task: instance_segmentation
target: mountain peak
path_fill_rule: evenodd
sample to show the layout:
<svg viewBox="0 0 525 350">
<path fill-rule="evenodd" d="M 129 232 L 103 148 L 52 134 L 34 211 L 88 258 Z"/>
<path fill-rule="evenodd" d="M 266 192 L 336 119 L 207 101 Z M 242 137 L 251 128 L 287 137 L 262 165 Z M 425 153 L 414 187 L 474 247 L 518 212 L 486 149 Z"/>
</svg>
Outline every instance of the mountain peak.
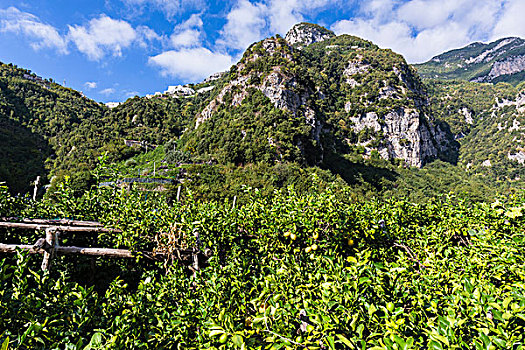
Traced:
<svg viewBox="0 0 525 350">
<path fill-rule="evenodd" d="M 315 24 L 303 22 L 295 25 L 288 31 L 285 37 L 286 41 L 291 45 L 300 48 L 307 46 L 311 44 L 329 39 L 335 37 L 335 33 L 321 26 Z"/>
</svg>

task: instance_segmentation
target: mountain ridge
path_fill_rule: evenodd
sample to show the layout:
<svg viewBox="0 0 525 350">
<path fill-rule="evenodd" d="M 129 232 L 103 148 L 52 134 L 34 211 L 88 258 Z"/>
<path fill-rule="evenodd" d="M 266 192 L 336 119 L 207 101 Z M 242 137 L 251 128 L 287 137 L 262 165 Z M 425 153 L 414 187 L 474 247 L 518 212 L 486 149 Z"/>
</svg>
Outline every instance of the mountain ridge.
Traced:
<svg viewBox="0 0 525 350">
<path fill-rule="evenodd" d="M 516 85 L 525 80 L 525 40 L 518 37 L 507 37 L 485 44 L 486 43 L 475 42 L 464 47 L 448 51 L 434 57 L 430 60 L 424 63 L 414 65 L 423 78 L 452 79 L 461 79 L 476 82 L 486 82 L 491 83 L 504 82 L 508 82 Z"/>
<path fill-rule="evenodd" d="M 16 104 L 21 107 L 12 112 L 0 109 L 0 121 L 9 125 L 23 116 L 27 129 L 36 135 L 19 154 L 28 159 L 36 153 L 40 154 L 40 162 L 18 188 L 27 188 L 28 179 L 43 173 L 58 176 L 89 171 L 95 166 L 97 157 L 107 154 L 109 162 L 125 161 L 144 150 L 126 144 L 171 144 L 172 158 L 195 164 L 218 164 L 242 167 L 252 164 L 266 164 L 264 170 L 288 164 L 304 168 L 317 167 L 341 176 L 347 182 L 358 181 L 359 171 L 368 172 L 377 178 L 394 176 L 391 166 L 420 168 L 436 160 L 442 160 L 480 174 L 492 173 L 497 177 L 518 179 L 523 170 L 522 146 L 511 144 L 521 130 L 519 89 L 513 87 L 483 90 L 482 83 L 440 85 L 434 80 L 423 81 L 411 65 L 400 55 L 355 36 L 335 34 L 314 24 L 300 23 L 292 28 L 286 36 L 292 43 L 277 35 L 252 44 L 239 62 L 213 80 L 188 85 L 195 94 L 179 97 L 176 87 L 163 94 L 131 98 L 111 110 L 68 88 L 57 88 L 64 96 L 59 100 L 50 99 L 46 92 L 53 82 L 24 77 L 27 71 L 21 70 L 12 76 L 0 75 L 0 84 L 16 87 L 0 91 L 5 105 Z M 479 135 L 492 140 L 492 135 L 482 131 L 498 129 L 506 141 L 497 145 L 498 156 L 487 156 L 493 150 L 484 144 L 478 148 Z M 473 42 L 471 48 L 483 53 L 482 44 Z M 362 165 L 382 159 L 379 166 Z M 457 86 L 462 89 L 457 96 L 451 91 Z M 9 169 L 20 165 L 7 164 L 2 168 Z M 0 73 L 7 71 L 7 65 L 1 65 Z M 506 165 L 510 169 L 507 174 L 502 170 Z M 21 97 L 11 97 L 25 90 Z"/>
</svg>

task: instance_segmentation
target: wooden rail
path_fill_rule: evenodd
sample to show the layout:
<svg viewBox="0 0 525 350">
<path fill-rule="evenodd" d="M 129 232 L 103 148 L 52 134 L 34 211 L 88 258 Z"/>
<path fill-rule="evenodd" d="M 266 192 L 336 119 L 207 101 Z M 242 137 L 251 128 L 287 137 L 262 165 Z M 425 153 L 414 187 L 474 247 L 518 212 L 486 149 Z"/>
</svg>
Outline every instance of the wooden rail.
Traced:
<svg viewBox="0 0 525 350">
<path fill-rule="evenodd" d="M 95 256 L 100 256 L 124 258 L 134 258 L 143 253 L 143 255 L 149 258 L 164 257 L 167 253 L 159 252 L 141 252 L 139 251 L 135 253 L 129 250 L 123 249 L 97 248 L 93 248 L 70 246 L 57 246 L 52 249 L 50 248 L 47 249 L 41 248 L 35 245 L 9 244 L 0 244 L 0 253 L 14 253 L 18 250 L 23 250 L 31 254 L 44 254 L 53 249 L 56 253 L 67 254 L 77 254 Z M 187 252 L 183 250 L 183 253 L 192 253 L 191 250 Z"/>
<path fill-rule="evenodd" d="M 11 228 L 31 229 L 38 230 L 43 230 L 51 228 L 56 228 L 61 231 L 70 232 L 92 232 L 96 233 L 105 232 L 122 232 L 121 230 L 110 228 L 105 228 L 101 226 L 64 226 L 56 224 L 25 223 L 11 222 L 0 222 L 0 227 Z"/>
<path fill-rule="evenodd" d="M 32 219 L 28 218 L 6 217 L 0 218 L 0 222 L 26 223 L 29 224 L 41 224 L 57 226 L 58 225 L 74 226 L 93 227 L 103 227 L 103 224 L 93 221 L 87 221 L 64 219 Z"/>
</svg>

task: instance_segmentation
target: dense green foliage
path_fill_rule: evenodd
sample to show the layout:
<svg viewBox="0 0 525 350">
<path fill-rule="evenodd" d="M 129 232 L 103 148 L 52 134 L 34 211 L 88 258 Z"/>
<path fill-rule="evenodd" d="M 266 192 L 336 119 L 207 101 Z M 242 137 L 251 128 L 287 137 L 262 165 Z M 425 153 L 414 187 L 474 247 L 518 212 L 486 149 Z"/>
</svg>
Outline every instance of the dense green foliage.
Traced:
<svg viewBox="0 0 525 350">
<path fill-rule="evenodd" d="M 214 253 L 195 279 L 178 263 L 146 267 L 145 260 L 122 262 L 100 260 L 94 285 L 78 275 L 83 258 L 62 257 L 50 274 L 38 272 L 39 258 L 26 256 L 4 257 L 0 264 L 0 342 L 9 341 L 11 347 L 86 349 L 136 348 L 255 349 L 283 348 L 338 349 L 348 348 L 521 349 L 524 341 L 525 327 L 524 263 L 523 200 L 518 198 L 492 204 L 477 204 L 447 195 L 419 205 L 402 200 L 355 202 L 348 193 L 328 189 L 318 192 L 313 178 L 310 193 L 301 195 L 290 189 L 263 196 L 256 189 L 246 189 L 251 199 L 233 208 L 231 201 L 195 202 L 188 193 L 182 202 L 168 206 L 162 196 L 118 189 L 95 189 L 76 199 L 67 187 L 60 187 L 54 201 L 27 202 L 9 196 L 5 188 L 0 189 L 0 215 L 96 219 L 124 231 L 120 234 L 102 234 L 92 243 L 107 246 L 143 249 L 198 246 Z M 39 235 L 4 230 L 1 241 L 30 242 Z"/>
<path fill-rule="evenodd" d="M 176 138 L 180 136 L 188 121 L 192 119 L 195 114 L 198 107 L 204 97 L 198 95 L 193 98 L 173 98 L 169 97 L 161 98 L 142 98 L 136 97 L 129 99 L 124 103 L 113 109 L 106 117 L 107 122 L 113 123 L 108 125 L 108 132 L 114 133 L 115 137 L 144 141 L 154 144 L 161 144 L 172 138 Z"/>
<path fill-rule="evenodd" d="M 105 109 L 93 101 L 85 98 L 78 92 L 61 86 L 49 80 L 42 80 L 30 72 L 11 65 L 0 64 L 0 123 L 2 127 L 2 142 L 0 148 L 2 155 L 0 159 L 1 179 L 9 181 L 15 191 L 25 190 L 29 185 L 29 179 L 34 180 L 37 175 L 45 175 L 44 167 L 52 167 L 55 160 L 49 157 L 56 152 L 58 159 L 67 163 L 65 159 L 75 159 L 78 169 L 82 167 L 91 155 L 87 154 L 81 157 L 78 151 L 80 143 L 92 141 L 93 137 L 93 130 L 101 126 L 99 120 Z M 85 119 L 88 123 L 82 123 Z"/>
<path fill-rule="evenodd" d="M 162 185 L 168 192 L 168 196 L 175 197 L 179 186 L 192 191 L 195 197 L 204 200 L 222 200 L 236 196 L 242 201 L 245 197 L 244 187 L 259 188 L 264 195 L 271 194 L 275 190 L 293 185 L 298 192 L 305 193 L 309 190 L 310 178 L 314 173 L 318 178 L 318 186 L 325 189 L 328 185 L 351 189 L 353 199 L 364 198 L 406 198 L 416 202 L 422 202 L 445 193 L 459 194 L 473 201 L 480 202 L 494 199 L 497 195 L 513 193 L 516 189 L 509 187 L 507 183 L 494 184 L 493 180 L 480 175 L 473 175 L 459 167 L 443 161 L 436 161 L 428 164 L 421 168 L 406 168 L 398 162 L 389 162 L 377 156 L 368 160 L 357 154 L 349 158 L 336 157 L 326 160 L 333 167 L 306 167 L 298 163 L 284 162 L 271 165 L 265 162 L 258 162 L 240 166 L 230 163 L 203 162 L 190 154 L 177 149 L 175 143 L 171 142 L 150 152 L 141 154 L 112 166 L 111 175 L 120 179 L 165 179 L 171 180 L 173 185 Z M 136 188 L 160 188 L 157 186 L 135 183 Z"/>
<path fill-rule="evenodd" d="M 274 108 L 259 90 L 250 90 L 242 105 L 236 108 L 229 108 L 225 105 L 209 120 L 188 136 L 188 140 L 184 145 L 184 149 L 202 157 L 210 157 L 221 163 L 231 162 L 239 165 L 263 161 L 271 164 L 277 161 L 293 161 L 305 164 L 313 164 L 318 151 L 310 140 L 311 126 L 305 125 L 303 116 L 294 116 L 289 112 Z M 297 146 L 298 142 L 305 147 L 302 149 Z"/>
<path fill-rule="evenodd" d="M 28 128 L 23 126 L 16 122 L 0 117 L 0 181 L 4 181 L 10 184 L 16 192 L 26 190 L 31 182 L 35 180 L 37 176 L 46 173 L 45 166 L 45 162 L 51 151 L 50 147 L 44 138 L 31 132 Z"/>
</svg>

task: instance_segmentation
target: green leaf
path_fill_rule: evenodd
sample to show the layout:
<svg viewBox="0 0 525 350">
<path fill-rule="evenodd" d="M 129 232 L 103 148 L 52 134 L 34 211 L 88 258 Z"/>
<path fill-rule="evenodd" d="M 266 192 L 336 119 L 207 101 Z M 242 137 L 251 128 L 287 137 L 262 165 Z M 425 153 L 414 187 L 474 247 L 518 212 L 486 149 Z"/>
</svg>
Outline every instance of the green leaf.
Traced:
<svg viewBox="0 0 525 350">
<path fill-rule="evenodd" d="M 377 311 L 377 308 L 374 306 L 376 305 L 371 304 L 368 309 L 368 313 L 370 317 L 371 316 Z"/>
<path fill-rule="evenodd" d="M 98 333 L 93 334 L 89 344 L 84 348 L 84 350 L 88 350 L 100 348 L 102 345 L 102 334 L 97 332 Z"/>
<path fill-rule="evenodd" d="M 233 335 L 232 340 L 233 344 L 240 348 L 241 346 L 242 348 L 244 344 L 244 340 L 242 336 L 238 334 L 234 334 L 236 335 Z"/>
<path fill-rule="evenodd" d="M 499 347 L 503 349 L 507 349 L 507 343 L 503 340 L 499 338 L 495 337 L 493 338 L 492 339 L 493 344 L 494 343 Z"/>
<path fill-rule="evenodd" d="M 408 349 L 413 347 L 414 342 L 414 338 L 413 337 L 409 337 L 406 341 L 406 343 L 408 347 Z"/>
<path fill-rule="evenodd" d="M 433 338 L 448 346 L 449 346 L 449 342 L 447 338 L 444 336 L 434 333 L 432 333 L 431 336 Z"/>
<path fill-rule="evenodd" d="M 394 335 L 394 339 L 397 344 L 398 345 L 400 349 L 405 350 L 409 349 L 409 347 L 405 341 L 400 337 L 398 335 Z"/>
<path fill-rule="evenodd" d="M 337 338 L 343 343 L 347 346 L 351 348 L 355 347 L 354 346 L 352 342 L 342 335 L 340 334 L 336 334 Z"/>
<path fill-rule="evenodd" d="M 0 348 L 0 350 L 8 350 L 9 344 L 9 337 L 7 337 L 2 344 Z"/>
<path fill-rule="evenodd" d="M 335 350 L 335 344 L 334 337 L 332 336 L 328 336 L 327 335 L 326 340 L 329 346 L 329 349 L 334 350 Z"/>
<path fill-rule="evenodd" d="M 513 299 L 512 297 L 508 297 L 504 299 L 503 302 L 503 308 L 507 309 L 505 308 L 507 308 L 509 304 Z"/>
<path fill-rule="evenodd" d="M 359 324 L 359 326 L 357 328 L 356 333 L 360 336 L 358 337 L 362 338 L 362 334 L 364 329 L 364 325 L 363 324 Z"/>
<path fill-rule="evenodd" d="M 431 349 L 438 350 L 443 350 L 442 345 L 438 342 L 435 341 L 431 341 L 430 345 Z"/>
<path fill-rule="evenodd" d="M 224 333 L 224 330 L 222 329 L 217 329 L 210 331 L 209 336 L 209 337 L 213 337 Z"/>
<path fill-rule="evenodd" d="M 261 323 L 262 322 L 267 318 L 263 316 L 264 317 L 255 317 L 252 321 L 253 324 Z"/>
</svg>

